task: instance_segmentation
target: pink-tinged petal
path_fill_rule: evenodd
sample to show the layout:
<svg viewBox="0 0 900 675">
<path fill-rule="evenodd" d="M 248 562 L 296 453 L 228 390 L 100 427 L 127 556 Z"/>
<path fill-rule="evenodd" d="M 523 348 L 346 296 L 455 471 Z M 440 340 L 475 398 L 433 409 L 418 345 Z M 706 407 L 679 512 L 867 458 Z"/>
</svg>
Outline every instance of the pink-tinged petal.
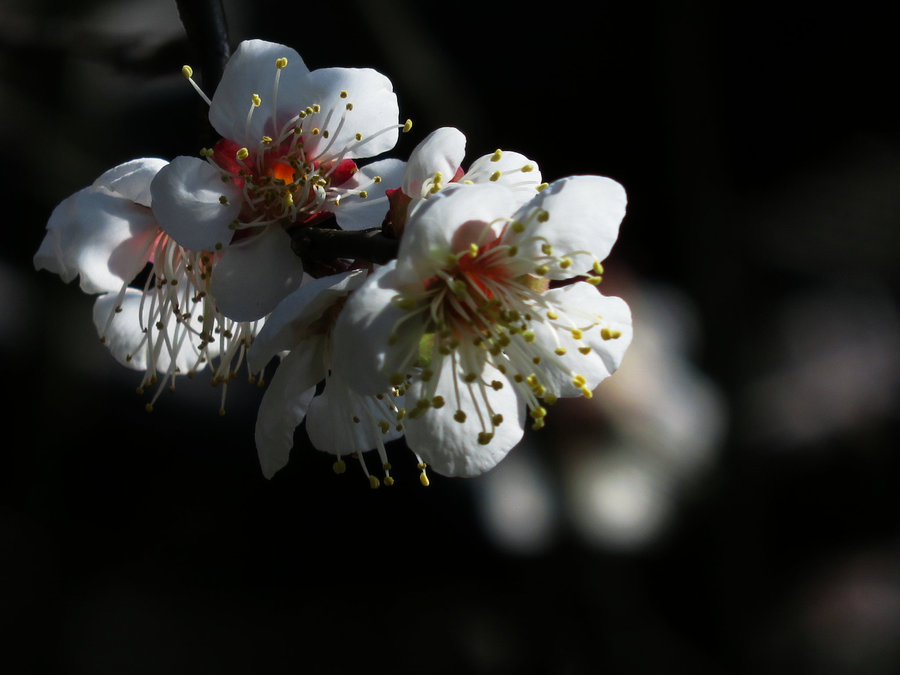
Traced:
<svg viewBox="0 0 900 675">
<path fill-rule="evenodd" d="M 333 332 L 334 352 L 333 369 L 346 379 L 357 392 L 366 395 L 375 395 L 391 389 L 390 376 L 395 373 L 405 373 L 415 360 L 424 330 L 424 318 L 422 314 L 413 314 L 396 304 L 394 299 L 397 295 L 395 263 L 393 261 L 369 275 L 365 283 L 350 295 L 338 318 Z"/>
<path fill-rule="evenodd" d="M 306 84 L 307 99 L 303 106 L 318 105 L 320 112 L 304 117 L 303 140 L 309 156 L 321 158 L 335 157 L 348 158 L 373 157 L 394 148 L 399 134 L 399 105 L 389 79 L 377 71 L 366 68 L 323 68 L 311 72 Z"/>
<path fill-rule="evenodd" d="M 211 291 L 222 314 L 236 321 L 254 321 L 271 312 L 280 301 L 299 287 L 303 278 L 303 268 L 299 257 L 292 251 L 290 237 L 283 229 L 277 226 L 270 226 L 258 235 L 239 241 L 228 248 L 217 262 L 212 273 Z"/>
<path fill-rule="evenodd" d="M 47 224 L 47 233 L 33 261 L 37 270 L 44 269 L 57 274 L 67 283 L 80 275 L 80 288 L 87 293 L 117 292 L 123 285 L 131 282 L 144 267 L 148 259 L 149 249 L 159 230 L 150 210 L 127 199 L 90 188 L 85 188 L 61 202 L 53 211 Z"/>
<path fill-rule="evenodd" d="M 317 385 L 326 375 L 325 361 L 326 339 L 322 336 L 312 336 L 300 344 L 281 361 L 260 403 L 255 430 L 255 440 L 262 472 L 266 478 L 270 478 L 288 463 L 290 452 L 293 446 L 294 432 L 306 415 Z"/>
<path fill-rule="evenodd" d="M 355 393 L 341 377 L 333 375 L 328 377 L 323 392 L 312 401 L 307 414 L 306 427 L 310 442 L 319 450 L 336 455 L 347 455 L 353 452 L 366 452 L 403 435 L 396 428 L 396 417 L 384 408 L 381 402 L 373 396 L 363 396 Z"/>
<path fill-rule="evenodd" d="M 531 324 L 539 342 L 551 349 L 558 346 L 565 349 L 565 354 L 553 356 L 544 362 L 545 367 L 541 382 L 560 397 L 582 396 L 582 389 L 573 383 L 572 373 L 583 376 L 587 390 L 592 390 L 603 380 L 617 370 L 631 341 L 633 332 L 630 308 L 622 298 L 602 295 L 596 287 L 583 281 L 549 291 L 543 296 L 559 317 L 555 323 L 558 328 L 551 328 L 548 324 L 535 322 Z M 566 327 L 579 328 L 582 337 L 576 340 Z"/>
<path fill-rule="evenodd" d="M 110 169 L 95 180 L 91 187 L 97 190 L 104 190 L 116 196 L 120 196 L 145 207 L 151 206 L 151 194 L 150 189 L 151 181 L 159 171 L 169 163 L 165 160 L 156 158 L 142 158 L 130 161 Z"/>
<path fill-rule="evenodd" d="M 509 151 L 498 151 L 497 153 L 483 156 L 475 160 L 466 172 L 461 180 L 474 183 L 482 183 L 491 182 L 508 186 L 514 190 L 521 206 L 536 195 L 538 186 L 542 183 L 541 173 L 536 163 L 520 153 Z"/>
<path fill-rule="evenodd" d="M 391 158 L 377 161 L 362 167 L 348 180 L 337 186 L 339 194 L 344 191 L 350 191 L 341 197 L 338 205 L 326 204 L 326 208 L 334 212 L 338 225 L 344 230 L 361 230 L 380 227 L 389 209 L 389 205 L 386 190 L 398 186 L 406 166 L 403 161 Z M 358 195 L 359 190 L 363 190 L 367 193 L 365 199 Z"/>
<path fill-rule="evenodd" d="M 160 227 L 182 247 L 195 251 L 213 251 L 228 245 L 233 235 L 231 224 L 239 214 L 242 203 L 241 190 L 229 181 L 223 181 L 219 170 L 202 159 L 181 155 L 159 171 L 151 184 L 152 207 Z"/>
<path fill-rule="evenodd" d="M 307 82 L 309 70 L 295 50 L 280 44 L 258 40 L 242 41 L 229 60 L 211 101 L 208 120 L 221 136 L 251 149 L 257 146 L 265 134 L 276 138 L 273 121 L 280 126 L 285 124 L 300 110 L 311 104 Z M 276 60 L 287 58 L 287 65 L 279 71 L 276 96 Z M 254 94 L 259 95 L 260 105 L 254 109 L 248 125 L 247 120 Z"/>
<path fill-rule="evenodd" d="M 518 244 L 525 257 L 541 258 L 541 247 L 549 243 L 553 249 L 553 255 L 558 258 L 571 257 L 572 264 L 564 268 L 552 264 L 546 276 L 555 279 L 564 279 L 582 274 L 591 269 L 595 261 L 605 259 L 617 239 L 620 224 L 625 214 L 627 200 L 624 188 L 614 180 L 598 176 L 573 176 L 556 181 L 540 192 L 514 215 L 514 219 L 528 225 L 522 235 L 514 235 L 509 230 L 505 242 Z"/>
<path fill-rule="evenodd" d="M 124 366 L 139 371 L 154 370 L 160 373 L 166 373 L 173 369 L 175 373 L 185 374 L 202 369 L 205 365 L 196 344 L 197 338 L 188 331 L 185 325 L 173 319 L 165 324 L 165 339 L 150 320 L 150 301 L 142 302 L 142 291 L 128 287 L 120 299 L 118 294 L 111 293 L 98 296 L 94 303 L 93 320 L 99 335 L 115 359 Z M 145 329 L 149 325 L 154 335 L 154 345 L 148 343 Z M 175 355 L 174 365 L 172 359 L 173 351 Z"/>
<path fill-rule="evenodd" d="M 468 386 L 463 381 L 463 372 L 454 369 L 453 358 L 442 358 L 439 363 L 433 364 L 438 381 L 434 394 L 443 397 L 445 404 L 439 409 L 430 408 L 423 415 L 406 417 L 404 423 L 407 445 L 438 473 L 443 475 L 469 477 L 478 475 L 494 467 L 522 439 L 525 423 L 525 406 L 512 384 L 503 378 L 504 386 L 496 391 L 488 387 L 487 393 L 490 409 L 486 406 L 481 390 L 476 385 Z M 493 430 L 493 438 L 486 444 L 479 443 L 479 433 L 491 429 L 490 415 L 503 415 L 503 422 Z M 414 382 L 407 395 L 408 408 L 418 399 L 423 385 Z M 465 422 L 460 422 L 453 418 L 458 409 L 465 413 Z M 495 372 L 491 378 L 504 377 Z"/>
<path fill-rule="evenodd" d="M 334 318 L 325 315 L 353 290 L 361 285 L 367 276 L 365 270 L 352 270 L 347 272 L 307 281 L 281 301 L 274 309 L 255 339 L 248 353 L 248 364 L 252 373 L 261 370 L 271 358 L 280 352 L 295 348 L 301 341 L 314 334 L 329 334 L 331 327 L 329 322 Z"/>
<path fill-rule="evenodd" d="M 502 230 L 510 214 L 515 210 L 517 203 L 514 192 L 505 186 L 490 184 L 448 187 L 413 207 L 406 225 L 398 254 L 397 270 L 400 283 L 420 283 L 433 277 L 437 270 L 446 268 L 448 256 L 467 250 L 472 243 L 482 247 L 491 242 Z"/>
<path fill-rule="evenodd" d="M 426 181 L 432 181 L 436 173 L 440 173 L 444 184 L 448 183 L 453 179 L 461 165 L 465 155 L 466 139 L 462 132 L 452 127 L 443 127 L 433 131 L 415 147 L 410 154 L 402 185 L 403 192 L 412 197 L 417 198 L 423 197 L 423 187 Z"/>
</svg>

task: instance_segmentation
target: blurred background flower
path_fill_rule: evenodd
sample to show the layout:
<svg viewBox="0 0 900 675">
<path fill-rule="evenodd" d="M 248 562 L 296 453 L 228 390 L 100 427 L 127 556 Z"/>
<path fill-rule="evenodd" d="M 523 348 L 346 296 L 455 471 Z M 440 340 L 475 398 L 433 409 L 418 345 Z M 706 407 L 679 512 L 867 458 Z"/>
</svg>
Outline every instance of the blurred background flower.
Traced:
<svg viewBox="0 0 900 675">
<path fill-rule="evenodd" d="M 893 89 L 898 64 L 889 7 L 864 1 L 849 8 L 762 1 L 750 7 L 699 2 L 641 4 L 604 2 L 540 12 L 489 0 L 466 12 L 403 0 L 300 7 L 267 1 L 225 3 L 233 42 L 255 36 L 293 46 L 310 66 L 371 66 L 389 75 L 414 131 L 401 138 L 400 158 L 439 125 L 460 127 L 472 158 L 506 146 L 536 159 L 547 181 L 576 172 L 609 175 L 627 187 L 630 209 L 605 274 L 604 292 L 624 296 L 635 309 L 635 342 L 619 373 L 601 385 L 591 402 L 560 401 L 545 430 L 531 434 L 495 471 L 475 480 L 433 478 L 429 489 L 398 465 L 395 487 L 372 491 L 352 474 L 334 476 L 327 457 L 306 447 L 301 430 L 290 464 L 269 483 L 259 474 L 252 427 L 262 391 L 238 381 L 229 390 L 227 415 L 218 417 L 218 395 L 203 378 L 183 381 L 147 415 L 132 372 L 117 366 L 95 337 L 88 297 L 31 267 L 52 207 L 114 165 L 135 157 L 195 154 L 207 109 L 179 74 L 183 63 L 198 63 L 172 2 L 0 0 L 4 245 L 0 251 L 0 321 L 7 434 L 0 477 L 0 632 L 9 643 L 3 657 L 28 662 L 10 672 L 354 672 L 384 660 L 400 670 L 479 673 L 892 673 L 900 669 L 898 432 L 900 188 L 900 113 Z"/>
</svg>

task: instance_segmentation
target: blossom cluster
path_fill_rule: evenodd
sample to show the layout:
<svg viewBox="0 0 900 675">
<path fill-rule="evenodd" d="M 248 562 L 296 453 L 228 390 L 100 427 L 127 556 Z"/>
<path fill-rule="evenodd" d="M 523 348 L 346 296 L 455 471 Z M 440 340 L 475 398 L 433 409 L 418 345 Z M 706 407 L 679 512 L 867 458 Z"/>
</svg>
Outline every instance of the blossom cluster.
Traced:
<svg viewBox="0 0 900 675">
<path fill-rule="evenodd" d="M 94 321 L 100 338 L 119 362 L 142 373 L 139 390 L 150 390 L 149 410 L 176 377 L 208 369 L 222 389 L 222 413 L 227 385 L 244 365 L 253 380 L 275 366 L 259 407 L 255 437 L 262 473 L 269 478 L 287 464 L 297 429 L 303 420 L 312 446 L 335 456 L 334 470 L 344 472 L 346 456 L 358 460 L 373 487 L 394 482 L 385 444 L 402 437 L 418 463 L 422 484 L 428 484 L 427 467 L 445 476 L 474 476 L 492 468 L 520 441 L 527 425 L 540 429 L 550 406 L 562 397 L 591 396 L 598 383 L 616 370 L 631 339 L 631 313 L 623 299 L 603 295 L 597 287 L 627 205 L 623 186 L 607 177 L 580 175 L 544 183 L 537 163 L 516 152 L 498 150 L 464 165 L 467 138 L 450 126 L 430 132 L 404 160 L 378 157 L 392 150 L 411 122 L 400 122 L 398 99 L 387 77 L 367 68 L 308 69 L 294 49 L 252 39 L 238 45 L 211 99 L 197 86 L 187 65 L 182 72 L 209 105 L 209 121 L 221 139 L 195 156 L 136 159 L 113 168 L 55 207 L 34 263 L 95 296 Z M 305 253 L 295 234 L 300 229 L 378 234 L 394 243 L 396 255 L 386 262 L 355 254 L 304 265 Z M 378 454 L 379 475 L 369 470 L 364 453 Z"/>
</svg>

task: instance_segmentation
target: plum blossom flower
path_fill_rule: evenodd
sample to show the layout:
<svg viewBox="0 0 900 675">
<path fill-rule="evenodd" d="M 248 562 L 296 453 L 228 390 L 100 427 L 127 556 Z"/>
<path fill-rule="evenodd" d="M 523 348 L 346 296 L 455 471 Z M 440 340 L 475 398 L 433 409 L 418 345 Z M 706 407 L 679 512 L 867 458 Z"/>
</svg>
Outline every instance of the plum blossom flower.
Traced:
<svg viewBox="0 0 900 675">
<path fill-rule="evenodd" d="M 78 277 L 83 292 L 98 295 L 92 312 L 98 334 L 117 361 L 130 368 L 145 372 L 138 390 L 158 383 L 151 406 L 166 385 L 173 386 L 176 374 L 194 374 L 215 360 L 213 383 L 228 382 L 256 330 L 255 324 L 236 322 L 221 315 L 210 292 L 210 272 L 215 256 L 211 253 L 186 250 L 160 229 L 151 209 L 151 181 L 168 163 L 158 158 L 134 159 L 107 171 L 86 187 L 62 201 L 50 215 L 44 240 L 34 258 L 35 269 L 56 273 L 67 283 Z M 146 271 L 146 280 L 136 288 L 131 285 Z"/>
<path fill-rule="evenodd" d="M 357 269 L 309 281 L 283 300 L 272 313 L 249 351 L 248 360 L 252 369 L 261 371 L 274 356 L 281 356 L 280 361 L 260 404 L 255 431 L 255 439 L 261 467 L 265 477 L 270 478 L 288 463 L 295 430 L 305 418 L 308 437 L 315 448 L 336 456 L 334 470 L 341 474 L 345 469 L 344 455 L 355 455 L 374 489 L 382 482 L 368 470 L 363 453 L 376 448 L 384 471 L 384 483 L 389 486 L 393 483 L 384 443 L 402 436 L 402 426 L 397 419 L 403 399 L 393 386 L 372 396 L 358 394 L 350 388 L 345 378 L 334 369 L 332 335 L 335 321 L 349 293 L 360 286 L 366 278 L 366 270 Z M 317 394 L 317 385 L 324 380 L 324 388 Z M 427 484 L 423 465 L 420 479 Z"/>
<path fill-rule="evenodd" d="M 388 158 L 360 168 L 355 160 L 380 154 L 394 147 L 400 128 L 397 98 L 388 79 L 372 69 L 326 68 L 310 71 L 293 48 L 260 40 L 242 41 L 228 63 L 211 101 L 194 85 L 209 104 L 209 122 L 222 138 L 210 149 L 201 150 L 201 157 L 179 156 L 159 171 L 151 186 L 154 212 L 163 230 L 186 249 L 218 252 L 211 288 L 224 315 L 239 321 L 253 321 L 267 315 L 279 301 L 300 286 L 304 275 L 300 258 L 292 252 L 286 227 L 299 223 L 313 223 L 332 213 L 342 229 L 359 229 L 380 224 L 388 205 L 384 190 L 399 181 L 404 162 Z M 191 69 L 185 65 L 184 74 L 193 83 Z"/>
<path fill-rule="evenodd" d="M 388 219 L 397 235 L 401 234 L 410 210 L 419 202 L 438 192 L 448 185 L 466 185 L 492 182 L 511 186 L 525 202 L 534 195 L 534 190 L 541 185 L 541 174 L 536 163 L 519 153 L 498 149 L 493 153 L 482 156 L 475 160 L 466 171 L 462 167 L 466 146 L 466 138 L 462 132 L 452 127 L 443 127 L 433 131 L 414 148 L 407 162 L 400 187 L 386 190 L 391 206 Z"/>
<path fill-rule="evenodd" d="M 527 409 L 535 428 L 541 428 L 548 405 L 565 396 L 589 396 L 600 381 L 616 370 L 631 339 L 631 314 L 623 299 L 602 295 L 597 289 L 604 259 L 616 240 L 627 202 L 623 187 L 611 179 L 595 176 L 575 176 L 554 182 L 523 204 L 512 188 L 492 183 L 445 189 L 418 204 L 410 213 L 396 260 L 374 272 L 347 301 L 334 329 L 335 361 L 356 375 L 352 383 L 359 393 L 374 394 L 392 385 L 404 391 L 406 406 L 404 426 L 407 445 L 441 474 L 471 476 L 492 468 L 522 437 Z"/>
</svg>

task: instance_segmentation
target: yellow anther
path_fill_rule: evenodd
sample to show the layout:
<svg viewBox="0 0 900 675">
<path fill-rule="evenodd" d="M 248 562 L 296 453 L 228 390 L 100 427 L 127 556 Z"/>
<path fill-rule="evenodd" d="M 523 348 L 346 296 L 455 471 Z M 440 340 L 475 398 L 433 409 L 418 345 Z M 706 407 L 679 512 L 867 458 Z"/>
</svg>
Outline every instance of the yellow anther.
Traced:
<svg viewBox="0 0 900 675">
<path fill-rule="evenodd" d="M 228 200 L 227 196 L 223 195 L 222 194 L 219 198 L 219 202 L 224 205 L 228 204 Z"/>
<path fill-rule="evenodd" d="M 542 360 L 540 356 L 536 356 L 532 358 L 532 362 L 536 365 L 540 364 Z"/>
<path fill-rule="evenodd" d="M 503 414 L 496 413 L 491 416 L 491 421 L 493 426 L 499 426 L 503 421 Z"/>
<path fill-rule="evenodd" d="M 316 135 L 317 135 L 320 133 L 320 129 L 318 128 L 314 128 L 311 130 L 311 134 Z"/>
<path fill-rule="evenodd" d="M 544 395 L 543 400 L 546 404 L 551 405 L 555 404 L 558 399 L 556 395 L 552 393 L 548 393 Z"/>
<path fill-rule="evenodd" d="M 475 373 L 466 373 L 463 378 L 464 382 L 471 384 L 471 383 L 475 382 L 478 378 L 477 374 Z"/>
<path fill-rule="evenodd" d="M 507 256 L 510 257 L 515 257 L 518 253 L 518 247 L 514 245 L 513 245 L 511 246 L 510 246 L 507 252 Z"/>
<path fill-rule="evenodd" d="M 556 320 L 560 317 L 559 316 L 558 314 L 551 310 L 552 311 L 548 311 L 546 315 L 549 320 Z"/>
<path fill-rule="evenodd" d="M 444 406 L 445 404 L 444 398 L 438 395 L 432 399 L 431 404 L 433 408 L 438 409 Z"/>
<path fill-rule="evenodd" d="M 581 388 L 586 384 L 586 380 L 583 375 L 576 375 L 572 381 L 575 386 Z"/>
<path fill-rule="evenodd" d="M 541 246 L 541 251 L 546 255 L 552 255 L 553 251 L 553 246 L 547 243 L 546 243 Z"/>
<path fill-rule="evenodd" d="M 582 339 L 583 337 L 583 332 L 579 329 L 575 328 L 571 328 L 571 332 L 573 339 L 578 340 Z"/>
<path fill-rule="evenodd" d="M 621 336 L 621 332 L 617 330 L 612 330 L 608 328 L 603 328 L 600 333 L 603 340 L 607 340 L 616 339 Z"/>
<path fill-rule="evenodd" d="M 425 472 L 424 467 L 419 476 L 419 480 L 422 486 L 427 487 L 431 484 L 426 473 Z"/>
<path fill-rule="evenodd" d="M 249 155 L 249 150 L 245 147 L 241 147 L 236 153 L 236 158 L 238 161 L 242 161 L 246 159 Z"/>
<path fill-rule="evenodd" d="M 523 222 L 517 221 L 512 221 L 511 226 L 513 232 L 518 233 L 522 233 L 526 228 Z"/>
<path fill-rule="evenodd" d="M 265 145 L 271 145 L 273 141 L 273 140 L 270 136 L 264 135 L 262 138 L 262 143 Z"/>
<path fill-rule="evenodd" d="M 275 64 L 277 69 L 283 69 L 288 64 L 288 60 L 286 57 L 277 58 Z"/>
<path fill-rule="evenodd" d="M 482 445 L 486 445 L 490 443 L 494 435 L 493 433 L 487 432 L 480 432 L 478 435 L 478 443 Z"/>
<path fill-rule="evenodd" d="M 457 410 L 454 415 L 454 420 L 460 423 L 464 423 L 465 422 L 467 417 L 465 413 L 461 410 Z"/>
<path fill-rule="evenodd" d="M 495 182 L 499 180 L 503 173 L 498 170 L 499 171 L 495 171 L 490 177 L 489 180 Z"/>
<path fill-rule="evenodd" d="M 393 485 L 394 481 L 393 477 L 389 476 L 385 476 L 384 481 L 384 485 L 389 487 Z"/>
<path fill-rule="evenodd" d="M 578 350 L 581 354 L 586 355 L 590 353 L 591 351 L 591 347 L 583 346 L 585 347 L 579 347 Z"/>
<path fill-rule="evenodd" d="M 547 222 L 550 216 L 549 212 L 545 210 L 540 210 L 537 214 L 536 218 L 540 222 Z"/>
<path fill-rule="evenodd" d="M 361 141 L 362 139 L 362 134 L 358 132 L 355 135 L 355 140 L 357 141 Z"/>
<path fill-rule="evenodd" d="M 585 386 L 584 385 L 581 389 L 581 390 L 583 397 L 587 399 L 591 399 L 593 396 L 593 392 Z"/>
<path fill-rule="evenodd" d="M 361 191 L 360 190 L 359 197 L 363 199 L 364 199 L 368 197 L 368 195 L 367 191 L 363 191 L 365 190 Z"/>
<path fill-rule="evenodd" d="M 349 94 L 348 95 L 348 91 L 344 90 L 341 90 L 340 94 L 340 98 L 347 98 Z"/>
<path fill-rule="evenodd" d="M 593 270 L 596 274 L 601 275 L 604 273 L 604 269 L 602 264 L 598 261 L 595 261 L 592 267 Z"/>
<path fill-rule="evenodd" d="M 562 269 L 566 269 L 570 267 L 572 264 L 572 259 L 567 257 L 560 260 L 559 264 Z"/>
<path fill-rule="evenodd" d="M 346 464 L 343 459 L 340 458 L 333 463 L 332 468 L 335 474 L 343 474 L 346 470 Z"/>
<path fill-rule="evenodd" d="M 558 347 L 555 349 L 555 353 L 560 356 L 564 356 L 567 352 L 566 348 L 562 347 Z"/>
<path fill-rule="evenodd" d="M 545 182 L 536 186 L 536 190 L 540 192 L 549 187 L 549 184 Z"/>
<path fill-rule="evenodd" d="M 347 104 L 346 102 L 345 108 L 346 110 L 351 111 L 353 110 L 353 104 L 352 102 L 348 102 Z"/>
<path fill-rule="evenodd" d="M 420 375 L 420 379 L 424 382 L 428 381 L 434 376 L 434 371 L 425 367 Z"/>
<path fill-rule="evenodd" d="M 522 333 L 523 340 L 528 343 L 534 342 L 536 338 L 535 333 L 531 330 L 527 330 Z"/>
<path fill-rule="evenodd" d="M 380 480 L 375 476 L 370 474 L 369 477 L 370 488 L 372 489 L 376 489 L 380 487 Z"/>
<path fill-rule="evenodd" d="M 543 276 L 547 274 L 549 271 L 549 267 L 545 265 L 541 265 L 535 269 L 535 274 L 539 276 Z"/>
<path fill-rule="evenodd" d="M 390 425 L 387 421 L 383 420 L 378 421 L 378 425 L 384 435 L 390 431 Z"/>
<path fill-rule="evenodd" d="M 261 104 L 261 100 L 260 96 L 256 93 L 254 93 L 251 97 L 252 105 L 255 107 L 259 107 Z"/>
<path fill-rule="evenodd" d="M 546 409 L 542 406 L 538 406 L 531 410 L 529 414 L 532 418 L 536 419 L 540 419 L 545 417 L 547 413 Z"/>
<path fill-rule="evenodd" d="M 401 132 L 406 133 L 410 131 L 412 127 L 412 121 L 409 119 L 407 119 L 403 127 Z"/>
<path fill-rule="evenodd" d="M 405 379 L 402 373 L 393 373 L 390 377 L 390 383 L 394 386 L 398 386 L 403 383 Z"/>
<path fill-rule="evenodd" d="M 182 68 L 182 75 L 187 79 L 188 79 L 192 78 L 193 74 L 193 72 L 192 68 L 188 65 L 184 65 Z"/>
<path fill-rule="evenodd" d="M 493 154 L 490 159 L 490 161 L 494 162 L 498 162 L 502 158 L 502 154 L 503 154 L 501 149 L 497 149 Z"/>
<path fill-rule="evenodd" d="M 493 380 L 490 385 L 493 390 L 498 391 L 504 387 L 502 386 L 504 386 L 502 382 L 498 380 Z"/>
<path fill-rule="evenodd" d="M 289 192 L 285 192 L 283 199 L 283 204 L 285 207 L 289 207 L 293 206 L 294 202 L 292 194 Z"/>
<path fill-rule="evenodd" d="M 534 170 L 534 166 L 530 164 L 526 164 L 528 165 L 524 165 L 521 169 L 522 172 L 526 172 L 526 173 L 530 172 Z"/>
<path fill-rule="evenodd" d="M 315 113 L 317 113 L 321 112 L 321 108 L 319 104 L 314 104 L 312 107 L 312 111 Z"/>
<path fill-rule="evenodd" d="M 477 256 L 479 252 L 479 248 L 477 244 L 473 243 L 472 242 L 469 246 L 469 256 L 473 258 Z"/>
<path fill-rule="evenodd" d="M 602 281 L 602 277 L 598 276 L 590 276 L 592 277 L 588 277 L 584 280 L 591 285 L 598 286 Z"/>
</svg>

